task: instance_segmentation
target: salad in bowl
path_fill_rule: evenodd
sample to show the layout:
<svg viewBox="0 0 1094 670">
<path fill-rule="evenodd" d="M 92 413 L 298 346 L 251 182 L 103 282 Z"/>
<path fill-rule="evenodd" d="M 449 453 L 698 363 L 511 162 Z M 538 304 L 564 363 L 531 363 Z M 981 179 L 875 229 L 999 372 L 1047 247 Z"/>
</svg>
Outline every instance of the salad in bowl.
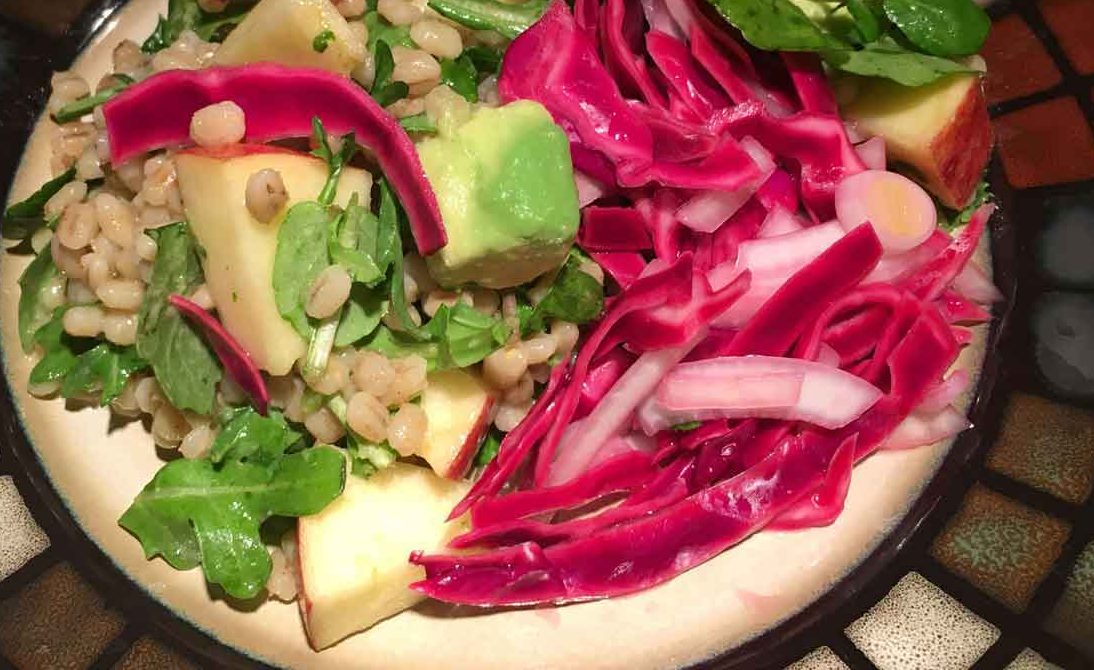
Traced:
<svg viewBox="0 0 1094 670">
<path fill-rule="evenodd" d="M 150 37 L 116 45 L 110 70 L 95 84 L 72 71 L 55 74 L 49 103 L 53 178 L 5 211 L 2 229 L 12 259 L 22 257 L 17 330 L 33 396 L 107 408 L 120 419 L 143 422 L 163 463 L 117 521 L 151 559 L 203 574 L 213 596 L 242 607 L 265 598 L 297 603 L 312 648 L 323 650 L 424 600 L 486 608 L 557 605 L 634 594 L 668 582 L 766 529 L 789 531 L 829 525 L 839 518 L 857 464 L 880 450 L 906 450 L 946 441 L 970 426 L 957 403 L 975 374 L 955 362 L 1001 298 L 977 255 L 994 208 L 982 177 L 992 145 L 977 56 L 990 22 L 971 0 L 646 0 L 502 1 L 490 0 L 172 0 Z"/>
</svg>

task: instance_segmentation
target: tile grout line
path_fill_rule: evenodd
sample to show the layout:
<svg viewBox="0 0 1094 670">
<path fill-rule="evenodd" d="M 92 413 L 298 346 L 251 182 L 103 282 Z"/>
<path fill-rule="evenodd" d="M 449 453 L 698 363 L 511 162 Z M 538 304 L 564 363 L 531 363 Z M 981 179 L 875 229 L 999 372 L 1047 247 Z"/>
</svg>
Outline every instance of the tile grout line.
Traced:
<svg viewBox="0 0 1094 670">
<path fill-rule="evenodd" d="M 108 670 L 116 665 L 132 648 L 137 639 L 144 633 L 134 622 L 128 620 L 120 633 L 111 640 L 96 659 L 88 666 L 88 670 Z"/>
<path fill-rule="evenodd" d="M 1082 520 L 1083 506 L 1066 501 L 1052 494 L 1043 491 L 1003 473 L 994 470 L 985 465 L 978 464 L 974 467 L 978 482 L 993 492 L 998 493 L 1023 504 L 1039 512 L 1067 521 L 1074 526 Z"/>
<path fill-rule="evenodd" d="M 876 666 L 854 642 L 849 638 L 844 630 L 839 630 L 835 636 L 830 640 L 828 646 L 851 670 L 879 670 Z"/>
</svg>

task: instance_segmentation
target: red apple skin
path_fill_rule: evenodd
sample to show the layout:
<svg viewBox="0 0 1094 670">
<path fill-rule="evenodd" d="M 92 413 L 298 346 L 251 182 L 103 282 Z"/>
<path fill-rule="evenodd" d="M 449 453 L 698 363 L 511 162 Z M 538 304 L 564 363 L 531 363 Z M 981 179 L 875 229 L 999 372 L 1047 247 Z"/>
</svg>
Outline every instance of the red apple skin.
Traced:
<svg viewBox="0 0 1094 670">
<path fill-rule="evenodd" d="M 484 405 L 474 428 L 468 435 L 456 458 L 451 463 L 445 473 L 445 477 L 452 480 L 460 480 L 467 474 L 478 448 L 490 425 L 490 416 L 496 401 L 494 397 L 490 396 Z"/>
<path fill-rule="evenodd" d="M 986 103 L 981 86 L 971 86 L 968 94 L 956 111 L 950 124 L 931 141 L 931 152 L 936 158 L 939 170 L 938 196 L 948 208 L 961 209 L 970 201 L 990 158 L 993 136 Z"/>
</svg>

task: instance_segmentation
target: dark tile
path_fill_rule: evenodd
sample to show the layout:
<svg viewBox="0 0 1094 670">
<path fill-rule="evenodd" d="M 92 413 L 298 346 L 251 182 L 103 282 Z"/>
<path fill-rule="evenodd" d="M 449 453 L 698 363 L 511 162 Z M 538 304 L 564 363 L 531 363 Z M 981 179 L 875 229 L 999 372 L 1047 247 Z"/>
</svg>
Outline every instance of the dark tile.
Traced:
<svg viewBox="0 0 1094 670">
<path fill-rule="evenodd" d="M 1063 638 L 1094 660 L 1094 542 L 1081 553 L 1070 575 L 1064 592 L 1046 621 L 1045 626 L 1047 630 Z"/>
<path fill-rule="evenodd" d="M 1088 497 L 1094 484 L 1094 412 L 1067 406 L 1038 397 L 1016 393 L 1011 399 L 999 438 L 986 459 L 988 467 L 1069 502 L 1079 504 Z"/>
<path fill-rule="evenodd" d="M 1038 236 L 1036 246 L 1038 271 L 1051 283 L 1060 287 L 1094 289 L 1094 263 L 1090 263 L 1090 254 L 1094 247 L 1094 194 L 1073 194 L 1047 199 L 1044 204 L 1043 229 Z"/>
<path fill-rule="evenodd" d="M 88 667 L 121 631 L 124 623 L 119 615 L 107 608 L 98 593 L 80 577 L 71 565 L 66 563 L 54 566 L 9 599 L 0 603 L 0 656 L 6 657 L 18 668 L 80 669 Z"/>
<path fill-rule="evenodd" d="M 995 126 L 1000 154 L 1008 180 L 1014 187 L 1021 188 L 1071 182 L 1094 178 L 1094 134 L 1075 100 L 1067 96 L 1031 106 L 995 119 Z"/>
<path fill-rule="evenodd" d="M 987 102 L 991 104 L 1036 93 L 1059 83 L 1062 79 L 1061 74 L 1044 47 L 1025 22 L 1015 13 L 994 23 L 988 38 L 981 51 L 988 65 L 985 87 Z"/>
<path fill-rule="evenodd" d="M 1027 606 L 1037 587 L 1049 573 L 1069 534 L 1068 524 L 978 485 L 969 490 L 960 510 L 949 522 L 932 547 L 931 553 L 950 570 L 1011 609 L 1021 611 Z"/>
<path fill-rule="evenodd" d="M 175 650 L 164 643 L 152 637 L 139 638 L 114 667 L 114 670 L 195 670 L 199 667 L 189 662 Z"/>
<path fill-rule="evenodd" d="M 63 34 L 71 22 L 79 16 L 80 12 L 91 3 L 91 0 L 49 0 L 45 2 L 28 2 L 24 0 L 0 0 L 0 17 L 8 19 L 37 29 L 52 35 L 59 36 Z"/>
<path fill-rule="evenodd" d="M 1094 296 L 1076 292 L 1053 291 L 1040 295 L 1033 306 L 1030 326 L 1033 332 L 1036 369 L 1044 383 L 1056 393 L 1077 399 L 1094 399 Z"/>
<path fill-rule="evenodd" d="M 1094 4 L 1088 0 L 1041 0 L 1038 4 L 1045 19 L 1066 53 L 1074 68 L 1082 74 L 1094 73 L 1094 42 L 1090 39 L 1094 31 Z"/>
</svg>

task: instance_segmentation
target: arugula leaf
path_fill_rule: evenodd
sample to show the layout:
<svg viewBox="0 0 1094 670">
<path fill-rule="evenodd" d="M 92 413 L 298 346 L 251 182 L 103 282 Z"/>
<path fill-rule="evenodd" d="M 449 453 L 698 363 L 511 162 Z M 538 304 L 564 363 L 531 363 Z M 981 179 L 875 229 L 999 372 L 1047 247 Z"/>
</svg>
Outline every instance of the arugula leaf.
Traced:
<svg viewBox="0 0 1094 670">
<path fill-rule="evenodd" d="M 470 103 L 478 103 L 477 70 L 472 60 L 467 56 L 462 54 L 456 59 L 441 59 L 441 83 L 446 85 L 462 96 Z"/>
<path fill-rule="evenodd" d="M 725 19 L 738 28 L 749 43 L 763 50 L 810 51 L 846 48 L 848 44 L 818 27 L 799 7 L 789 0 L 708 0 Z"/>
<path fill-rule="evenodd" d="M 305 311 L 308 294 L 312 285 L 318 276 L 329 264 L 328 236 L 329 216 L 326 208 L 317 202 L 308 201 L 296 204 L 288 212 L 278 232 L 278 242 L 274 260 L 272 283 L 279 312 L 304 338 L 310 338 L 314 329 Z"/>
<path fill-rule="evenodd" d="M 416 115 L 405 117 L 399 120 L 400 125 L 407 133 L 435 134 L 438 130 L 436 125 L 425 112 Z"/>
<path fill-rule="evenodd" d="M 139 313 L 136 352 L 151 365 L 167 399 L 179 410 L 189 409 L 201 414 L 211 413 L 215 403 L 216 386 L 223 374 L 220 363 L 200 334 L 167 302 L 171 294 L 188 295 L 204 281 L 198 249 L 185 224 L 179 223 L 159 229 L 157 237 L 158 250 L 151 278 Z"/>
<path fill-rule="evenodd" d="M 974 72 L 971 69 L 955 61 L 905 50 L 890 38 L 883 38 L 877 42 L 867 45 L 863 50 L 852 50 L 824 52 L 824 60 L 831 66 L 840 70 L 858 75 L 888 78 L 904 86 L 917 87 L 931 83 L 949 74 Z"/>
<path fill-rule="evenodd" d="M 502 60 L 502 51 L 483 45 L 475 45 L 465 49 L 463 55 L 470 59 L 480 74 L 484 76 L 495 75 L 500 72 Z"/>
<path fill-rule="evenodd" d="M 882 35 L 882 26 L 878 16 L 876 15 L 870 2 L 866 0 L 847 0 L 846 7 L 855 22 L 855 27 L 862 42 L 866 43 L 876 41 Z"/>
<path fill-rule="evenodd" d="M 42 347 L 44 353 L 43 357 L 30 372 L 29 383 L 33 385 L 41 385 L 62 380 L 75 367 L 78 356 L 82 351 L 75 350 L 78 344 L 65 333 L 62 319 L 67 307 L 59 307 L 54 311 L 52 319 L 35 332 L 35 342 Z"/>
<path fill-rule="evenodd" d="M 385 107 L 400 99 L 405 98 L 409 93 L 409 86 L 404 82 L 392 81 L 391 77 L 394 71 L 394 59 L 388 42 L 382 39 L 376 41 L 373 51 L 375 66 L 375 74 L 370 93 L 379 105 Z"/>
<path fill-rule="evenodd" d="M 354 344 L 375 332 L 387 310 L 388 304 L 382 291 L 368 288 L 357 283 L 352 289 L 336 331 L 334 347 L 344 347 Z"/>
<path fill-rule="evenodd" d="M 20 291 L 18 306 L 18 321 L 20 341 L 24 352 L 29 354 L 33 350 L 36 332 L 50 321 L 54 311 L 43 303 L 47 292 L 61 275 L 53 260 L 51 252 L 48 246 L 38 254 L 26 268 L 18 280 Z"/>
<path fill-rule="evenodd" d="M 474 461 L 474 468 L 484 467 L 490 463 L 496 457 L 500 447 L 502 438 L 500 432 L 495 429 L 491 429 L 476 454 Z"/>
<path fill-rule="evenodd" d="M 64 398 L 74 398 L 90 392 L 96 389 L 100 390 L 99 406 L 106 406 L 120 394 L 131 375 L 147 368 L 148 364 L 138 354 L 134 346 L 122 347 L 104 342 L 79 355 L 72 368 L 64 377 L 60 393 Z"/>
<path fill-rule="evenodd" d="M 915 46 L 934 56 L 955 57 L 966 56 L 976 53 L 985 41 L 991 26 L 991 22 L 985 11 L 970 0 L 883 0 L 883 7 L 886 15 Z"/>
<path fill-rule="evenodd" d="M 327 162 L 328 170 L 328 177 L 322 189 L 317 197 L 318 202 L 323 205 L 329 206 L 333 203 L 344 167 L 349 164 L 353 157 L 360 148 L 355 139 L 355 134 L 351 132 L 343 137 L 341 146 L 337 152 L 333 151 L 330 144 L 329 137 L 319 117 L 315 116 L 312 120 L 313 135 L 317 146 L 310 154 Z"/>
<path fill-rule="evenodd" d="M 192 30 L 204 41 L 221 41 L 226 35 L 228 29 L 232 28 L 243 20 L 250 9 L 250 4 L 245 4 L 233 6 L 220 13 L 211 13 L 203 11 L 195 0 L 169 0 L 167 16 L 161 15 L 153 32 L 141 46 L 143 52 L 154 53 L 166 48 L 175 42 L 185 30 Z"/>
<path fill-rule="evenodd" d="M 319 53 L 324 53 L 332 42 L 335 40 L 335 35 L 332 30 L 327 29 L 316 35 L 312 42 L 313 50 Z"/>
<path fill-rule="evenodd" d="M 394 331 L 386 326 L 380 326 L 364 345 L 364 348 L 378 352 L 389 358 L 400 358 L 414 355 L 422 357 L 427 363 L 427 371 L 432 372 L 446 368 L 442 363 L 441 349 L 438 343 L 432 341 L 410 338 L 406 334 Z"/>
<path fill-rule="evenodd" d="M 518 4 L 512 4 L 491 0 L 429 0 L 429 6 L 443 16 L 470 28 L 478 30 L 494 30 L 503 36 L 511 39 L 516 37 L 539 19 L 550 4 L 550 0 L 526 0 Z"/>
<path fill-rule="evenodd" d="M 38 230 L 47 224 L 44 218 L 44 207 L 47 201 L 69 183 L 76 179 L 77 170 L 73 167 L 47 182 L 40 188 L 24 200 L 12 205 L 5 211 L 0 232 L 3 238 L 13 240 L 27 240 Z"/>
<path fill-rule="evenodd" d="M 293 445 L 301 439 L 302 435 L 291 428 L 281 413 L 272 409 L 268 416 L 263 416 L 248 405 L 233 411 L 228 414 L 211 448 L 207 458 L 216 465 L 228 460 L 269 465 L 275 462 Z"/>
<path fill-rule="evenodd" d="M 536 307 L 522 319 L 522 331 L 526 333 L 543 330 L 546 319 L 553 318 L 580 324 L 588 323 L 601 315 L 604 303 L 603 287 L 595 278 L 580 269 L 584 258 L 578 253 L 572 251 L 548 292 Z"/>
<path fill-rule="evenodd" d="M 120 80 L 121 84 L 107 88 L 63 106 L 53 117 L 54 121 L 58 123 L 65 123 L 77 120 L 90 113 L 96 108 L 103 104 L 134 83 L 133 79 L 123 74 L 114 74 L 113 77 Z"/>
<path fill-rule="evenodd" d="M 510 329 L 503 319 L 484 314 L 463 303 L 458 303 L 452 307 L 442 305 L 433 318 L 423 329 L 430 335 L 432 340 L 440 345 L 440 359 L 437 364 L 445 368 L 464 368 L 482 361 L 485 357 L 502 347 L 507 341 L 511 333 Z"/>
<path fill-rule="evenodd" d="M 232 460 L 218 465 L 209 459 L 195 460 L 182 459 L 167 463 L 137 497 L 118 522 L 139 540 L 147 557 L 161 556 L 176 569 L 189 569 L 201 563 L 207 582 L 221 586 L 229 596 L 246 599 L 256 596 L 267 582 L 272 565 L 260 533 L 261 524 L 272 516 L 298 517 L 318 513 L 341 493 L 345 479 L 345 459 L 340 450 L 322 445 L 284 456 L 269 465 Z"/>
<path fill-rule="evenodd" d="M 373 10 L 366 13 L 362 19 L 367 29 L 368 36 L 367 47 L 369 51 L 375 52 L 378 42 L 384 42 L 390 45 L 396 45 L 415 49 L 415 44 L 411 38 L 408 26 L 395 26 L 386 21 L 377 11 Z"/>
<path fill-rule="evenodd" d="M 336 219 L 330 230 L 329 253 L 332 261 L 346 269 L 353 280 L 373 287 L 385 277 L 387 267 L 381 268 L 377 261 L 378 249 L 379 220 L 357 201 L 357 194 L 354 194 L 342 215 Z"/>
<path fill-rule="evenodd" d="M 422 336 L 410 316 L 405 293 L 405 283 L 403 273 L 403 256 L 402 243 L 399 233 L 399 222 L 401 214 L 401 208 L 386 179 L 379 182 L 379 217 L 380 227 L 391 250 L 390 309 L 399 331 L 413 338 L 421 339 Z"/>
</svg>

